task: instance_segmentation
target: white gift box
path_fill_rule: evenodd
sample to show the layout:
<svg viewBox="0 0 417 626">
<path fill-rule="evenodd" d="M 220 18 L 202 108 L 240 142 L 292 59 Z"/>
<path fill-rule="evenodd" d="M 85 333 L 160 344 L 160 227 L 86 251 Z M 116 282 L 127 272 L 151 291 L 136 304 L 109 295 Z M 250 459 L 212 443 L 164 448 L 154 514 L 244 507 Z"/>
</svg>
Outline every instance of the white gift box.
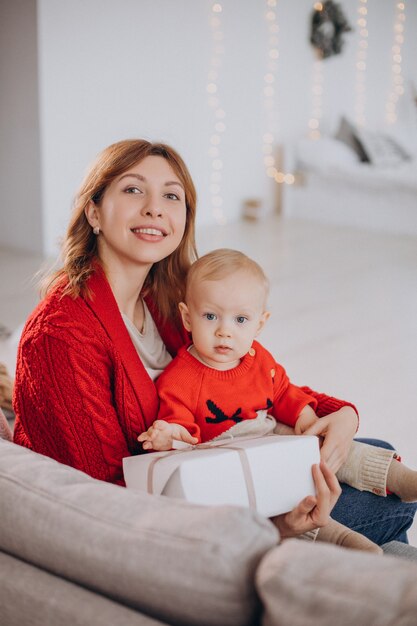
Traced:
<svg viewBox="0 0 417 626">
<path fill-rule="evenodd" d="M 205 444 L 174 451 L 149 453 L 122 459 L 126 487 L 187 500 L 196 504 L 249 506 L 268 517 L 289 511 L 306 496 L 316 494 L 311 469 L 312 465 L 320 461 L 318 438 L 313 436 L 288 436 L 271 435 L 258 438 L 240 438 Z"/>
</svg>

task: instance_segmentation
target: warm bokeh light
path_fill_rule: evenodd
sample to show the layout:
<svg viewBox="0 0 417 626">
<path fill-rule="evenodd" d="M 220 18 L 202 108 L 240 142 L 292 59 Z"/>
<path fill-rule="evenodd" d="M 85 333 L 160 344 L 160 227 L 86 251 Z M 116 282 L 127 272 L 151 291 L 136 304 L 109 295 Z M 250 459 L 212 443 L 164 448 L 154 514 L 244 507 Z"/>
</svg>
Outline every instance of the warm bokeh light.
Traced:
<svg viewBox="0 0 417 626">
<path fill-rule="evenodd" d="M 355 112 L 355 121 L 357 125 L 362 127 L 366 125 L 366 78 L 368 46 L 368 34 L 369 36 L 367 17 L 368 13 L 367 0 L 359 0 L 358 5 L 357 12 L 359 16 L 357 19 L 358 32 L 358 36 L 356 56 L 356 75 L 354 108 Z"/>
<path fill-rule="evenodd" d="M 323 62 L 322 58 L 316 58 L 313 63 L 311 85 L 311 100 L 312 106 L 310 111 L 310 115 L 307 126 L 309 130 L 308 135 L 310 139 L 316 139 L 320 137 L 320 121 L 323 115 L 323 95 L 324 89 L 323 85 L 324 81 L 323 68 Z"/>
<path fill-rule="evenodd" d="M 221 148 L 223 137 L 226 127 L 224 120 L 226 113 L 224 109 L 221 105 L 219 82 L 225 49 L 224 42 L 224 34 L 222 28 L 222 17 L 223 7 L 219 2 L 212 5 L 212 14 L 210 18 L 210 24 L 212 36 L 212 50 L 210 63 L 207 78 L 206 90 L 209 95 L 208 100 L 208 104 L 213 112 L 213 127 L 209 142 L 208 154 L 211 159 L 211 184 L 209 188 L 212 214 L 218 223 L 225 223 L 226 219 L 222 211 L 223 201 L 221 184 L 222 176 L 223 162 L 221 158 Z"/>
<path fill-rule="evenodd" d="M 392 48 L 391 84 L 387 98 L 385 109 L 385 119 L 388 124 L 395 124 L 397 121 L 397 105 L 399 98 L 404 93 L 402 69 L 402 60 L 401 47 L 404 42 L 405 20 L 405 2 L 397 2 L 393 29 L 394 37 L 394 42 Z"/>
</svg>

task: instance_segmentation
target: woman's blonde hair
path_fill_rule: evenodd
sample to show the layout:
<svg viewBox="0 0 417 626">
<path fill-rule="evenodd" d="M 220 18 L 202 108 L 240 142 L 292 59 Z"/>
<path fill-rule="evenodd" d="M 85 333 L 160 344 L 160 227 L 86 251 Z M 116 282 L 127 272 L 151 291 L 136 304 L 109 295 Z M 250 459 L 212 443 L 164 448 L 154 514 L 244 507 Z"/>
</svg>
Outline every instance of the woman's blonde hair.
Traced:
<svg viewBox="0 0 417 626">
<path fill-rule="evenodd" d="M 71 218 L 62 247 L 62 268 L 50 275 L 44 283 L 44 292 L 47 292 L 61 280 L 66 279 L 67 283 L 64 289 L 64 294 L 75 298 L 79 295 L 90 296 L 86 280 L 94 271 L 94 264 L 99 261 L 97 239 L 85 215 L 85 210 L 91 200 L 99 206 L 106 189 L 116 178 L 148 156 L 159 156 L 165 158 L 185 188 L 186 222 L 184 234 L 179 246 L 172 254 L 153 265 L 146 279 L 142 293 L 151 297 L 164 319 L 171 317 L 178 321 L 178 312 L 177 305 L 184 297 L 186 275 L 191 264 L 197 257 L 195 239 L 196 191 L 190 174 L 183 160 L 173 148 L 161 143 L 153 143 L 140 139 L 121 141 L 111 145 L 100 153 L 87 174 L 75 198 Z"/>
<path fill-rule="evenodd" d="M 243 253 L 232 249 L 223 248 L 217 249 L 206 254 L 193 263 L 188 272 L 186 288 L 186 302 L 190 296 L 194 283 L 206 280 L 216 281 L 225 278 L 238 271 L 244 271 L 256 278 L 264 289 L 266 301 L 269 290 L 269 282 L 261 266 L 252 259 Z"/>
</svg>

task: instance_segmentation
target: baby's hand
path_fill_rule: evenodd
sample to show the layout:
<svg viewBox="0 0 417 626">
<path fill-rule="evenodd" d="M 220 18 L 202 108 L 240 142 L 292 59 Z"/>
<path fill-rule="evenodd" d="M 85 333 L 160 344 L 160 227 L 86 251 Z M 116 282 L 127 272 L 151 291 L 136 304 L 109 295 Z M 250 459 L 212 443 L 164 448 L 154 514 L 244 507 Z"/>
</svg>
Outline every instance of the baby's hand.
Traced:
<svg viewBox="0 0 417 626">
<path fill-rule="evenodd" d="M 143 447 L 146 451 L 152 449 L 158 451 L 171 450 L 173 445 L 173 440 L 177 440 L 192 444 L 196 444 L 199 440 L 195 437 L 191 436 L 187 429 L 181 425 L 167 422 L 163 420 L 156 420 L 150 428 L 145 432 L 138 436 L 138 441 L 143 443 Z"/>
<path fill-rule="evenodd" d="M 294 428 L 296 435 L 301 435 L 305 433 L 310 427 L 312 427 L 319 418 L 317 416 L 315 412 L 310 405 L 307 405 L 301 412 L 298 418 Z"/>
</svg>

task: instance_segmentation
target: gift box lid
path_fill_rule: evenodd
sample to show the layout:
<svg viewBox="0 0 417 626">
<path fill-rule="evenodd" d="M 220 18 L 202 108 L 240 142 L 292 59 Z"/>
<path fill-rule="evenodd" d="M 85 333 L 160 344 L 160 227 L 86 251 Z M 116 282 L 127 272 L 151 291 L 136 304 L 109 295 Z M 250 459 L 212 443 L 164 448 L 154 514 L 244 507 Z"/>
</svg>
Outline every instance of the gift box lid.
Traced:
<svg viewBox="0 0 417 626">
<path fill-rule="evenodd" d="M 291 510 L 303 497 L 315 493 L 310 466 L 319 462 L 318 438 L 314 437 L 270 435 L 266 437 L 224 440 L 168 452 L 157 452 L 134 457 L 128 457 L 123 460 L 124 474 L 127 487 L 184 499 L 199 504 L 215 505 L 230 504 L 255 508 L 262 514 L 270 516 Z"/>
</svg>

